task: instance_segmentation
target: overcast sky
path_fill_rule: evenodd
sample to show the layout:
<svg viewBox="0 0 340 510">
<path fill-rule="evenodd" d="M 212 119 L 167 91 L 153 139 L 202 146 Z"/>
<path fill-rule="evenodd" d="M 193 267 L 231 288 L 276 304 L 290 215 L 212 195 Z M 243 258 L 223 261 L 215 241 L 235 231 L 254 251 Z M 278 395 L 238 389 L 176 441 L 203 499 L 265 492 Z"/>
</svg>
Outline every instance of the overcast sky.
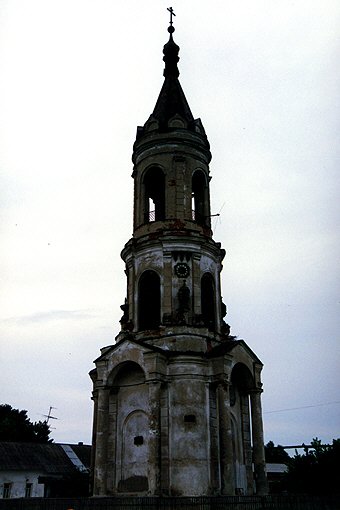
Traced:
<svg viewBox="0 0 340 510">
<path fill-rule="evenodd" d="M 0 401 L 27 411 L 34 422 L 55 406 L 52 436 L 56 442 L 90 442 L 92 423 L 91 383 L 88 374 L 101 347 L 112 344 L 119 331 L 120 305 L 124 302 L 126 283 L 120 252 L 132 233 L 132 205 L 133 189 L 131 154 L 137 126 L 144 124 L 153 109 L 163 81 L 162 49 L 168 38 L 168 1 L 60 0 L 0 0 L 0 99 L 1 243 L 0 264 L 1 290 Z M 305 443 L 317 436 L 325 443 L 340 435 L 339 356 L 339 95 L 340 85 L 339 58 L 340 4 L 338 0 L 223 0 L 187 0 L 173 4 L 176 15 L 174 40 L 180 45 L 180 80 L 195 118 L 201 117 L 211 145 L 211 197 L 213 214 L 220 213 L 214 220 L 214 238 L 227 250 L 222 277 L 223 297 L 228 306 L 228 318 L 233 334 L 245 340 L 263 362 L 263 401 L 265 440 L 285 445 Z"/>
</svg>

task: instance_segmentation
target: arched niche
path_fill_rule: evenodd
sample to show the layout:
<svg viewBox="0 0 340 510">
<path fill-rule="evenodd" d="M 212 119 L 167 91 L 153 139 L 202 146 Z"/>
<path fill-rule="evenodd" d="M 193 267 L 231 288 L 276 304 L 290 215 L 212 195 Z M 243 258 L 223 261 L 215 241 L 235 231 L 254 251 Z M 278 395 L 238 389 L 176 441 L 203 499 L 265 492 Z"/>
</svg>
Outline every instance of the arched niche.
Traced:
<svg viewBox="0 0 340 510">
<path fill-rule="evenodd" d="M 124 421 L 122 429 L 121 468 L 121 479 L 118 487 L 121 492 L 142 492 L 148 490 L 148 472 L 149 450 L 149 421 L 148 416 L 144 410 L 136 409 L 128 415 Z"/>
<path fill-rule="evenodd" d="M 198 224 L 203 225 L 209 225 L 209 203 L 208 188 L 207 181 L 205 173 L 201 170 L 197 170 L 193 173 L 192 180 L 192 202 L 193 218 Z"/>
<path fill-rule="evenodd" d="M 215 292 L 215 285 L 213 277 L 210 273 L 205 273 L 201 279 L 201 312 L 204 324 L 211 331 L 215 331 L 216 321 L 216 315 Z"/>
<path fill-rule="evenodd" d="M 147 223 L 155 221 L 163 221 L 165 218 L 165 177 L 161 167 L 152 166 L 145 171 L 143 178 L 143 222 Z"/>
<path fill-rule="evenodd" d="M 110 387 L 109 417 L 108 430 L 108 457 L 115 466 L 115 478 L 112 482 L 113 487 L 120 493 L 135 493 L 148 491 L 149 428 L 148 417 L 148 387 L 145 381 L 145 373 L 142 367 L 136 362 L 129 360 L 118 364 L 112 371 L 108 380 Z"/>
<path fill-rule="evenodd" d="M 160 277 L 155 271 L 151 270 L 144 271 L 139 279 L 138 286 L 138 330 L 144 330 L 157 329 L 160 324 L 161 311 L 160 291 Z"/>
</svg>

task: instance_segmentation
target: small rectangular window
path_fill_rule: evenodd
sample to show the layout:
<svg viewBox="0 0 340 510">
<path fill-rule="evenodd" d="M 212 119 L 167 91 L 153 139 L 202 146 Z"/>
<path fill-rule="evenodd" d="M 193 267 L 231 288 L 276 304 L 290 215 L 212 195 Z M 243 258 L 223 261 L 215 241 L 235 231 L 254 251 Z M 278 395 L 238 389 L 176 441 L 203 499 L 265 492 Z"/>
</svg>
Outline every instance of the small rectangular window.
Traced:
<svg viewBox="0 0 340 510">
<path fill-rule="evenodd" d="M 11 496 L 11 491 L 12 483 L 4 483 L 3 490 L 3 498 L 5 499 L 9 499 Z"/>
<path fill-rule="evenodd" d="M 184 422 L 187 423 L 196 423 L 196 416 L 192 414 L 188 414 L 190 415 L 185 415 L 184 418 Z"/>
<path fill-rule="evenodd" d="M 26 498 L 30 498 L 32 495 L 32 488 L 33 484 L 28 482 L 26 483 L 25 492 L 25 496 Z"/>
</svg>

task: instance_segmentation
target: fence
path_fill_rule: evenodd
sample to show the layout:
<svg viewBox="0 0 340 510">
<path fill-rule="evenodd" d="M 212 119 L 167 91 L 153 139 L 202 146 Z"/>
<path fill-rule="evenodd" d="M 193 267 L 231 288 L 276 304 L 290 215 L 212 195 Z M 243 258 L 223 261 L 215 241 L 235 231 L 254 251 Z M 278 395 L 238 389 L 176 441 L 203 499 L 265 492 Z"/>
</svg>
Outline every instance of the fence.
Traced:
<svg viewBox="0 0 340 510">
<path fill-rule="evenodd" d="M 322 497 L 286 495 L 274 495 L 270 496 L 236 496 L 214 497 L 164 497 L 160 498 L 152 497 L 131 497 L 59 498 L 38 498 L 0 499 L 0 510 L 126 510 L 250 510 L 340 510 L 340 497 L 336 496 Z"/>
</svg>

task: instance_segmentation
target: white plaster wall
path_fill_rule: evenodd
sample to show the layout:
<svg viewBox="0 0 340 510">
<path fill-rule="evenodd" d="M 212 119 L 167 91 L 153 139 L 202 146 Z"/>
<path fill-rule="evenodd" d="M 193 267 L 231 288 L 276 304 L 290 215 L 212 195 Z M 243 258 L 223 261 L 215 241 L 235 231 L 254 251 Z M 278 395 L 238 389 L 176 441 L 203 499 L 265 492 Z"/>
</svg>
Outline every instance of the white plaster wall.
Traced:
<svg viewBox="0 0 340 510">
<path fill-rule="evenodd" d="M 12 483 L 10 498 L 20 498 L 25 497 L 25 493 L 26 483 L 33 483 L 31 497 L 44 497 L 44 484 L 38 484 L 38 477 L 42 475 L 43 473 L 28 471 L 16 472 L 18 471 L 8 471 L 6 472 L 0 472 L 0 497 L 3 498 L 3 493 L 4 483 Z"/>
</svg>

